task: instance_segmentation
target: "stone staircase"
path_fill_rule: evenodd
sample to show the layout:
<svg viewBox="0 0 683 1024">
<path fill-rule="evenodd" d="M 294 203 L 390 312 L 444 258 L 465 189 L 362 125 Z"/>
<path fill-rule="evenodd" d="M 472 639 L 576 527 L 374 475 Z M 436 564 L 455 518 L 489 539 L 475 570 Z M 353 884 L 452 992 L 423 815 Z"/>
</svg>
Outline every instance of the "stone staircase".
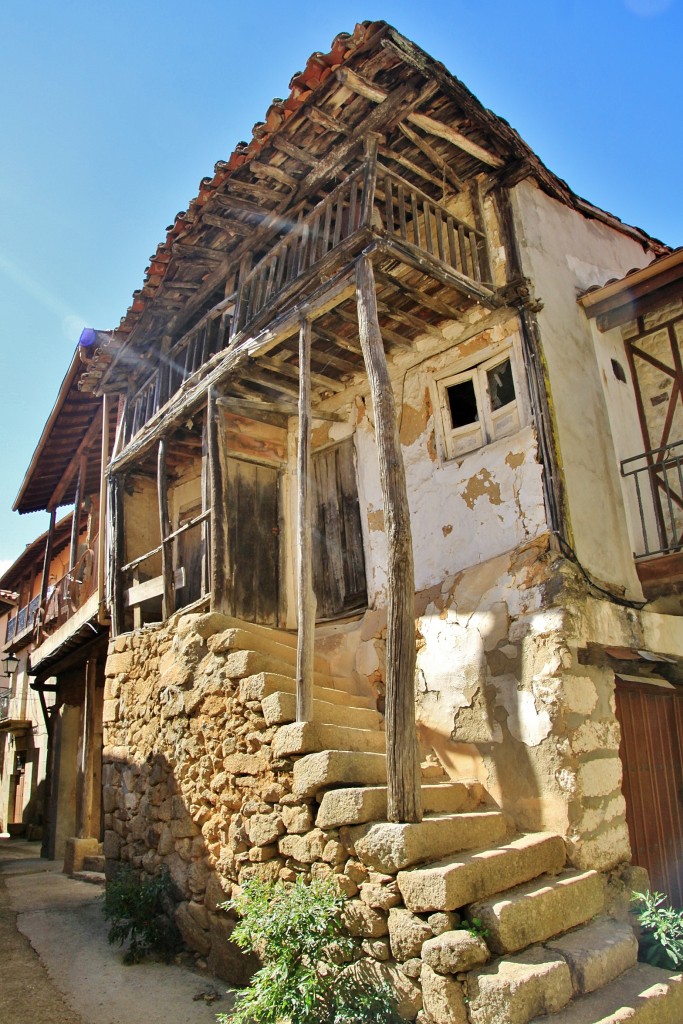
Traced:
<svg viewBox="0 0 683 1024">
<path fill-rule="evenodd" d="M 242 700 L 260 701 L 264 718 L 276 731 L 271 745 L 274 757 L 293 761 L 293 796 L 311 803 L 315 828 L 337 837 L 367 879 L 367 903 L 386 912 L 390 953 L 402 977 L 420 979 L 423 1005 L 417 1019 L 425 1024 L 519 1024 L 549 1020 L 550 1024 L 681 1024 L 683 1020 L 683 978 L 636 962 L 637 945 L 631 926 L 608 915 L 605 878 L 596 871 L 578 871 L 567 865 L 563 837 L 547 833 L 515 834 L 504 814 L 491 806 L 478 782 L 450 782 L 438 764 L 423 764 L 424 821 L 416 824 L 388 823 L 384 724 L 370 695 L 362 693 L 352 680 L 333 678 L 322 658 L 315 658 L 314 721 L 295 723 L 295 636 L 244 624 L 234 630 L 234 655 L 240 662 Z M 457 925 L 477 919 L 475 933 Z M 383 935 L 378 924 L 373 936 Z"/>
</svg>

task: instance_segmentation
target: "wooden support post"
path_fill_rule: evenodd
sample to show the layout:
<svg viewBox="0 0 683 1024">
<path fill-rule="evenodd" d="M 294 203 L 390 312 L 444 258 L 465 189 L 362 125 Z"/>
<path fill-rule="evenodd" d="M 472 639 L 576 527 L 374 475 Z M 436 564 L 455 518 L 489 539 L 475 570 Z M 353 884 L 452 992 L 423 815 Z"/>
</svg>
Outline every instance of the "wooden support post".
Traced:
<svg viewBox="0 0 683 1024">
<path fill-rule="evenodd" d="M 123 565 L 124 537 L 123 478 L 119 475 L 111 473 L 108 480 L 109 494 L 109 545 L 108 582 L 110 599 L 111 623 L 111 633 L 114 638 L 123 631 L 123 581 L 121 575 L 121 566 Z"/>
<path fill-rule="evenodd" d="M 365 141 L 365 165 L 363 179 L 363 188 L 361 218 L 361 224 L 369 229 L 372 225 L 372 221 L 377 177 L 377 159 L 379 139 L 377 135 L 369 135 Z"/>
<path fill-rule="evenodd" d="M 209 557 L 210 569 L 211 610 L 227 613 L 229 567 L 227 563 L 227 514 L 225 498 L 225 480 L 222 461 L 219 417 L 221 416 L 217 403 L 218 396 L 215 388 L 211 387 L 208 392 L 207 421 L 206 425 L 209 483 L 211 509 L 210 544 L 210 553 Z"/>
<path fill-rule="evenodd" d="M 70 543 L 69 566 L 69 570 L 74 568 L 78 559 L 78 543 L 80 528 L 81 507 L 83 498 L 83 490 L 85 483 L 87 467 L 87 457 L 84 453 L 80 458 L 74 503 L 71 536 Z"/>
<path fill-rule="evenodd" d="M 56 517 L 56 508 L 53 507 L 50 511 L 50 519 L 45 549 L 42 575 L 39 610 L 38 614 L 39 622 L 39 641 L 42 634 L 49 581 L 50 567 L 52 556 L 53 545 Z"/>
<path fill-rule="evenodd" d="M 163 438 L 159 441 L 158 454 L 158 469 L 157 476 L 159 519 L 162 565 L 163 588 L 162 603 L 162 615 L 164 620 L 168 619 L 175 609 L 175 597 L 174 576 L 172 552 L 172 540 L 168 539 L 171 529 L 168 501 L 167 446 L 167 439 Z"/>
<path fill-rule="evenodd" d="M 106 540 L 107 518 L 106 514 L 107 496 L 107 478 L 106 474 L 110 456 L 109 443 L 109 418 L 112 396 L 104 393 L 102 408 L 102 420 L 100 476 L 99 520 L 97 572 L 98 572 L 98 617 L 101 623 L 106 622 L 105 597 L 105 574 L 104 569 L 106 554 Z"/>
<path fill-rule="evenodd" d="M 99 834 L 99 821 L 95 829 L 92 819 L 94 788 L 94 739 L 96 728 L 95 714 L 96 698 L 97 658 L 94 654 L 88 659 L 85 669 L 85 694 L 83 712 L 83 731 L 81 747 L 81 761 L 79 767 L 81 781 L 80 794 L 81 798 L 78 813 L 77 834 L 80 839 Z"/>
<path fill-rule="evenodd" d="M 297 721 L 310 721 L 313 713 L 313 669 L 316 601 L 313 588 L 312 543 L 311 462 L 310 454 L 311 438 L 311 386 L 310 373 L 312 325 L 308 319 L 301 322 L 299 341 L 299 408 L 297 478 L 298 485 L 297 498 L 298 584 L 297 590 L 298 612 L 296 698 L 296 709 Z"/>
<path fill-rule="evenodd" d="M 357 298 L 359 335 L 372 398 L 388 550 L 387 578 L 388 608 L 386 654 L 386 732 L 387 738 L 388 820 L 417 823 L 422 818 L 420 765 L 415 722 L 415 686 L 414 682 L 416 651 L 414 614 L 414 574 L 410 519 L 405 472 L 400 443 L 394 399 L 379 325 L 373 268 L 369 256 L 362 256 L 357 263 Z"/>
</svg>

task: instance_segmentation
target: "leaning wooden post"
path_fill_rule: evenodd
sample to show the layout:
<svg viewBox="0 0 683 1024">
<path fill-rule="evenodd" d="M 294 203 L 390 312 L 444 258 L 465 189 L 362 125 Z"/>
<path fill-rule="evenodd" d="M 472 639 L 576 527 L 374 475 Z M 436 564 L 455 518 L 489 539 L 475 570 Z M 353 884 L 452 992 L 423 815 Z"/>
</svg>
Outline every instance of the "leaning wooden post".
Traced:
<svg viewBox="0 0 683 1024">
<path fill-rule="evenodd" d="M 394 399 L 378 319 L 373 267 L 369 257 L 363 256 L 358 260 L 356 277 L 359 336 L 371 392 L 388 549 L 387 581 L 388 603 L 386 654 L 386 725 L 388 796 L 387 800 L 388 820 L 417 823 L 422 817 L 420 765 L 415 720 L 414 678 L 416 653 L 414 611 L 414 575 L 410 519 L 405 472 L 399 437 Z"/>
<path fill-rule="evenodd" d="M 97 567 L 98 577 L 98 617 L 101 623 L 106 622 L 105 609 L 105 576 L 104 567 L 106 555 L 106 539 L 107 519 L 106 515 L 107 493 L 107 479 L 106 474 L 109 461 L 109 424 L 112 396 L 106 393 L 102 397 L 102 422 L 100 468 L 99 523 Z"/>
<path fill-rule="evenodd" d="M 79 461 L 79 467 L 75 494 L 70 543 L 69 566 L 69 571 L 73 570 L 78 559 L 78 550 L 80 526 L 81 508 L 83 497 L 83 489 L 85 484 L 87 467 L 87 455 L 83 454 Z"/>
<path fill-rule="evenodd" d="M 171 529 L 168 501 L 167 446 L 166 437 L 159 440 L 158 457 L 158 470 L 157 477 L 159 518 L 162 564 L 163 593 L 162 600 L 162 615 L 164 620 L 170 617 L 175 609 L 175 600 L 174 577 L 172 554 L 172 541 L 167 539 Z"/>
<path fill-rule="evenodd" d="M 210 527 L 209 578 L 211 594 L 211 610 L 225 613 L 229 613 L 228 600 L 228 584 L 229 576 L 227 536 L 226 524 L 227 520 L 225 481 L 221 451 L 219 416 L 216 389 L 211 387 L 208 394 L 206 426 L 209 487 L 211 511 Z"/>
<path fill-rule="evenodd" d="M 82 783 L 80 804 L 78 818 L 78 837 L 83 838 L 91 836 L 97 831 L 92 820 L 94 788 L 94 737 L 96 724 L 95 717 L 95 698 L 97 667 L 97 658 L 94 654 L 86 663 L 85 674 L 85 693 L 83 713 L 83 738 L 81 756 L 80 772 Z"/>
<path fill-rule="evenodd" d="M 111 619 L 111 634 L 113 638 L 123 632 L 124 622 L 123 582 L 121 568 L 124 563 L 125 540 L 124 533 L 125 524 L 124 511 L 124 482 L 122 476 L 109 472 L 107 476 L 109 508 L 108 527 L 108 558 L 107 581 Z"/>
<path fill-rule="evenodd" d="M 313 709 L 313 673 L 315 618 L 315 598 L 313 590 L 312 552 L 311 491 L 310 485 L 311 469 L 310 449 L 311 441 L 311 392 L 310 369 L 311 345 L 311 322 L 303 319 L 300 327 L 299 344 L 299 408 L 297 476 L 298 488 L 297 522 L 298 576 L 297 598 L 298 602 L 297 672 L 296 682 L 297 692 L 296 709 L 297 721 L 311 721 Z"/>
<path fill-rule="evenodd" d="M 50 509 L 50 518 L 45 550 L 41 584 L 40 599 L 38 615 L 38 627 L 39 637 L 42 637 L 49 583 L 50 568 L 52 557 L 53 546 L 56 517 L 56 508 Z"/>
</svg>

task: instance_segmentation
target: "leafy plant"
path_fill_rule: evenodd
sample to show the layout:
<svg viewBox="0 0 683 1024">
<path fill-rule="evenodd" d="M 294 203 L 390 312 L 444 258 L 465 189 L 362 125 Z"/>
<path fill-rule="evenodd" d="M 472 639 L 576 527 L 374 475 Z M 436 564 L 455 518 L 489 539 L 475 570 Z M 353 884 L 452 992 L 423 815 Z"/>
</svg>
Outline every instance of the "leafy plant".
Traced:
<svg viewBox="0 0 683 1024">
<path fill-rule="evenodd" d="M 179 931 L 169 916 L 171 905 L 171 884 L 167 871 L 152 878 L 141 877 L 128 866 L 123 866 L 113 880 L 107 882 L 104 897 L 104 916 L 111 924 L 108 933 L 108 942 L 123 945 L 128 941 L 128 948 L 124 956 L 124 964 L 137 963 L 153 951 L 167 961 L 183 946 Z"/>
<path fill-rule="evenodd" d="M 252 879 L 244 885 L 240 896 L 223 906 L 241 916 L 230 938 L 242 948 L 257 952 L 264 965 L 255 975 L 250 988 L 238 994 L 232 1014 L 218 1014 L 219 1024 L 367 1024 L 398 1024 L 393 997 L 386 986 L 370 985 L 359 976 L 346 972 L 340 983 L 340 976 L 354 949 L 354 942 L 344 932 L 342 917 L 345 897 L 332 882 L 314 881 L 307 886 L 301 878 L 289 886 Z"/>
<path fill-rule="evenodd" d="M 461 927 L 469 931 L 473 936 L 485 939 L 489 934 L 489 930 L 480 918 L 474 917 L 471 920 L 463 919 L 461 923 Z"/>
<path fill-rule="evenodd" d="M 631 898 L 636 908 L 635 915 L 641 927 L 641 933 L 639 947 L 639 958 L 650 964 L 672 970 L 676 970 L 683 967 L 683 911 L 665 905 L 667 898 L 664 893 L 648 891 L 644 893 L 633 893 Z"/>
</svg>

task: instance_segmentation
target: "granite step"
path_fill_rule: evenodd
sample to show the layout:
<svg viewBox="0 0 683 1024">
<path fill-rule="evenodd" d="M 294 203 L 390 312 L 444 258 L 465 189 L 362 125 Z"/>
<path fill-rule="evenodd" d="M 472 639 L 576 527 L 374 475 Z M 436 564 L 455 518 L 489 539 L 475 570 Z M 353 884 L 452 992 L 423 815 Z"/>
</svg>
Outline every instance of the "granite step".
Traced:
<svg viewBox="0 0 683 1024">
<path fill-rule="evenodd" d="M 366 865 L 375 870 L 393 874 L 409 866 L 444 857 L 459 851 L 499 843 L 504 837 L 508 829 L 507 819 L 501 811 L 478 810 L 450 815 L 425 816 L 421 822 L 408 824 L 385 822 L 349 828 L 349 836 L 357 857 Z"/>
<path fill-rule="evenodd" d="M 540 946 L 534 946 L 515 956 L 510 956 L 468 973 L 466 985 L 470 1024 L 528 1024 L 536 1015 L 555 1013 L 568 1004 L 574 994 L 569 967 L 563 957 Z"/>
<path fill-rule="evenodd" d="M 316 826 L 324 829 L 386 820 L 387 808 L 387 786 L 368 786 L 330 790 L 324 794 L 316 819 Z M 457 783 L 422 784 L 422 800 L 424 814 L 437 813 L 446 814 L 475 809 L 482 802 L 483 788 L 479 783 Z"/>
<path fill-rule="evenodd" d="M 106 885 L 106 878 L 104 872 L 83 870 L 72 873 L 71 877 L 76 880 L 103 887 Z"/>
<path fill-rule="evenodd" d="M 267 633 L 260 633 L 242 628 L 229 628 L 210 638 L 208 645 L 213 652 L 225 654 L 234 651 L 246 650 L 257 652 L 273 658 L 279 662 L 296 668 L 297 658 L 297 649 L 289 644 L 279 642 L 277 638 Z M 318 672 L 329 674 L 329 663 L 327 659 L 319 655 L 314 655 L 314 669 Z"/>
<path fill-rule="evenodd" d="M 604 879 L 598 872 L 570 870 L 556 877 L 546 875 L 482 901 L 471 903 L 467 917 L 480 919 L 484 927 L 488 929 L 487 943 L 494 952 L 501 954 L 519 951 L 533 944 L 544 942 L 585 923 L 602 912 L 605 900 Z"/>
<path fill-rule="evenodd" d="M 314 697 L 312 709 L 314 721 L 334 725 L 342 725 L 362 729 L 384 730 L 384 720 L 377 710 L 363 707 L 355 707 Z M 294 722 L 296 718 L 296 695 L 291 692 L 276 691 L 263 698 L 262 703 L 263 714 L 268 725 L 282 725 Z"/>
<path fill-rule="evenodd" d="M 296 695 L 296 681 L 294 675 L 289 675 L 260 668 L 252 674 L 248 674 L 241 679 L 239 691 L 240 699 L 244 701 L 253 700 L 262 700 L 277 693 Z M 347 707 L 375 710 L 375 703 L 372 697 L 354 693 L 345 687 L 346 680 L 335 680 L 327 678 L 324 685 L 314 685 L 313 692 L 314 699 Z"/>
<path fill-rule="evenodd" d="M 670 973 L 647 964 L 639 963 L 611 983 L 590 994 L 576 999 L 550 1019 L 544 1016 L 535 1017 L 531 1024 L 681 1024 L 683 1020 L 683 975 Z"/>
<path fill-rule="evenodd" d="M 561 871 L 566 861 L 565 843 L 561 837 L 550 833 L 533 833 L 519 836 L 504 844 L 492 846 L 461 856 L 444 859 L 424 867 L 398 873 L 397 883 L 406 906 L 414 912 L 450 911 L 522 884 L 544 874 L 555 874 Z"/>
<path fill-rule="evenodd" d="M 572 932 L 546 942 L 547 949 L 562 956 L 568 964 L 571 973 L 574 992 L 580 995 L 588 994 L 610 983 L 620 975 L 634 966 L 637 960 L 638 944 L 630 924 L 609 918 L 601 918 Z"/>
<path fill-rule="evenodd" d="M 353 787 L 385 785 L 387 781 L 386 754 L 382 753 L 330 749 L 303 756 L 295 761 L 293 771 L 293 791 L 295 795 L 306 798 L 320 793 L 319 801 L 323 799 L 322 791 L 332 787 Z M 441 767 L 432 763 L 421 765 L 422 782 L 447 781 L 447 777 Z"/>
<path fill-rule="evenodd" d="M 386 737 L 384 732 L 377 729 L 361 729 L 312 721 L 313 722 L 296 722 L 284 725 L 277 730 L 272 743 L 272 755 L 276 758 L 307 754 L 329 750 L 344 750 L 358 752 L 383 753 L 386 749 Z"/>
<path fill-rule="evenodd" d="M 86 871 L 97 872 L 104 872 L 105 868 L 105 858 L 103 854 L 85 856 L 83 859 L 82 869 Z"/>
</svg>

